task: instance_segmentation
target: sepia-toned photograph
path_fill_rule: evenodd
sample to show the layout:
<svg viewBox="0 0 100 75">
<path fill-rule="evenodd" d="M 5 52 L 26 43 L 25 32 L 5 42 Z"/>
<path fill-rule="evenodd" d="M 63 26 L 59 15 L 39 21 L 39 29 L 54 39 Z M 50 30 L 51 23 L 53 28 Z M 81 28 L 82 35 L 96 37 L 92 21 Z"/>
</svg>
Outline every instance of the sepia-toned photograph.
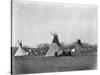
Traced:
<svg viewBox="0 0 100 75">
<path fill-rule="evenodd" d="M 96 70 L 97 68 L 97 42 L 97 14 L 98 16 L 97 11 L 98 10 L 96 5 L 80 4 L 59 3 L 55 2 L 47 2 L 24 0 L 12 0 L 11 3 L 11 73 L 12 75 L 19 74 L 28 74 L 41 73 L 60 72 L 79 71 L 92 70 Z"/>
</svg>

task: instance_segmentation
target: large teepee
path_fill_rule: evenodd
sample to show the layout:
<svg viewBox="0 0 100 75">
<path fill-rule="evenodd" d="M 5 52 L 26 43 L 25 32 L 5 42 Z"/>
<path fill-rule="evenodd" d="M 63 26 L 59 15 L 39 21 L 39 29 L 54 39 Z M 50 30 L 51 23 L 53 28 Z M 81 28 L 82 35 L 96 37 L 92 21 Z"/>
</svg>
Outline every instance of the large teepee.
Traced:
<svg viewBox="0 0 100 75">
<path fill-rule="evenodd" d="M 22 43 L 20 42 L 18 42 L 18 49 L 15 54 L 14 56 L 24 56 L 28 54 L 22 49 Z"/>
<path fill-rule="evenodd" d="M 48 51 L 45 56 L 46 57 L 52 56 L 56 56 L 62 54 L 62 50 L 60 50 L 61 45 L 60 44 L 58 39 L 58 35 L 54 33 L 54 34 L 51 35 L 54 37 L 54 38 L 51 45 L 50 46 Z"/>
</svg>

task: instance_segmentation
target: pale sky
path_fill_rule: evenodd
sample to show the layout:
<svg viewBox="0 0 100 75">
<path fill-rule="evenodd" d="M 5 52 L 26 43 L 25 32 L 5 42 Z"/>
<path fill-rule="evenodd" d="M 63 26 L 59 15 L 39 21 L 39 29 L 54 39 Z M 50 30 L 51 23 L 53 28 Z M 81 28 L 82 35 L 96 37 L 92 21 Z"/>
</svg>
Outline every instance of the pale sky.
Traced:
<svg viewBox="0 0 100 75">
<path fill-rule="evenodd" d="M 79 38 L 81 38 L 82 41 L 88 43 L 93 44 L 97 43 L 97 6 L 87 5 L 68 4 L 58 3 L 50 3 L 44 2 L 46 3 L 41 2 L 27 1 L 28 0 L 24 1 L 20 0 L 20 1 L 15 0 L 13 3 L 13 22 L 12 20 L 13 29 L 12 44 L 15 45 L 17 44 L 17 40 L 22 40 L 23 44 L 26 45 L 32 46 L 36 46 L 36 44 L 43 43 L 51 43 L 53 38 L 50 33 L 51 32 L 56 32 L 58 33 L 59 41 L 67 44 L 77 40 Z"/>
</svg>

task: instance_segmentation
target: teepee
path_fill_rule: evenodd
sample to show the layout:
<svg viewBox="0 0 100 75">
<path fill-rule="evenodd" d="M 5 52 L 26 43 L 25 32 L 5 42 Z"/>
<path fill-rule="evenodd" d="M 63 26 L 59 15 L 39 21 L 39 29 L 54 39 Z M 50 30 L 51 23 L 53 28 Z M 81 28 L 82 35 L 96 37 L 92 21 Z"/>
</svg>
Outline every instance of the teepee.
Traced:
<svg viewBox="0 0 100 75">
<path fill-rule="evenodd" d="M 46 57 L 52 56 L 56 56 L 62 54 L 62 50 L 60 50 L 61 45 L 60 44 L 58 39 L 58 35 L 55 33 L 51 35 L 54 37 L 54 38 L 51 45 L 50 46 L 45 56 Z"/>
<path fill-rule="evenodd" d="M 80 39 L 78 39 L 75 45 L 75 49 L 74 47 L 71 51 L 72 55 L 81 55 L 81 52 L 82 44 Z"/>
<path fill-rule="evenodd" d="M 15 54 L 14 56 L 23 56 L 27 55 L 27 52 L 24 51 L 22 47 L 22 43 L 20 42 L 18 42 L 18 49 Z"/>
</svg>

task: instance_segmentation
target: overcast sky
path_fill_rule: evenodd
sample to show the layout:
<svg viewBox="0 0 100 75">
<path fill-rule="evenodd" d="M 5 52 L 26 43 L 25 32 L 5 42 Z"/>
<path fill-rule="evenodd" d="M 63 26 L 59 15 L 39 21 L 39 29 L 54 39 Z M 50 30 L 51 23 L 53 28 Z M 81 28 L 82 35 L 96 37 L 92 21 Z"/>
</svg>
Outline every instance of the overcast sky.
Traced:
<svg viewBox="0 0 100 75">
<path fill-rule="evenodd" d="M 36 44 L 41 43 L 51 43 L 51 42 L 53 38 L 50 33 L 51 32 L 56 32 L 58 33 L 59 41 L 67 44 L 77 40 L 79 38 L 81 38 L 82 41 L 85 42 L 93 44 L 97 43 L 97 8 L 96 6 L 86 5 L 81 5 L 57 3 L 45 3 L 41 2 L 25 1 L 14 0 L 13 5 L 13 25 L 13 38 L 12 42 L 14 46 L 15 44 L 16 46 L 17 40 L 22 40 L 23 44 L 26 45 L 32 46 L 36 46 Z"/>
</svg>

